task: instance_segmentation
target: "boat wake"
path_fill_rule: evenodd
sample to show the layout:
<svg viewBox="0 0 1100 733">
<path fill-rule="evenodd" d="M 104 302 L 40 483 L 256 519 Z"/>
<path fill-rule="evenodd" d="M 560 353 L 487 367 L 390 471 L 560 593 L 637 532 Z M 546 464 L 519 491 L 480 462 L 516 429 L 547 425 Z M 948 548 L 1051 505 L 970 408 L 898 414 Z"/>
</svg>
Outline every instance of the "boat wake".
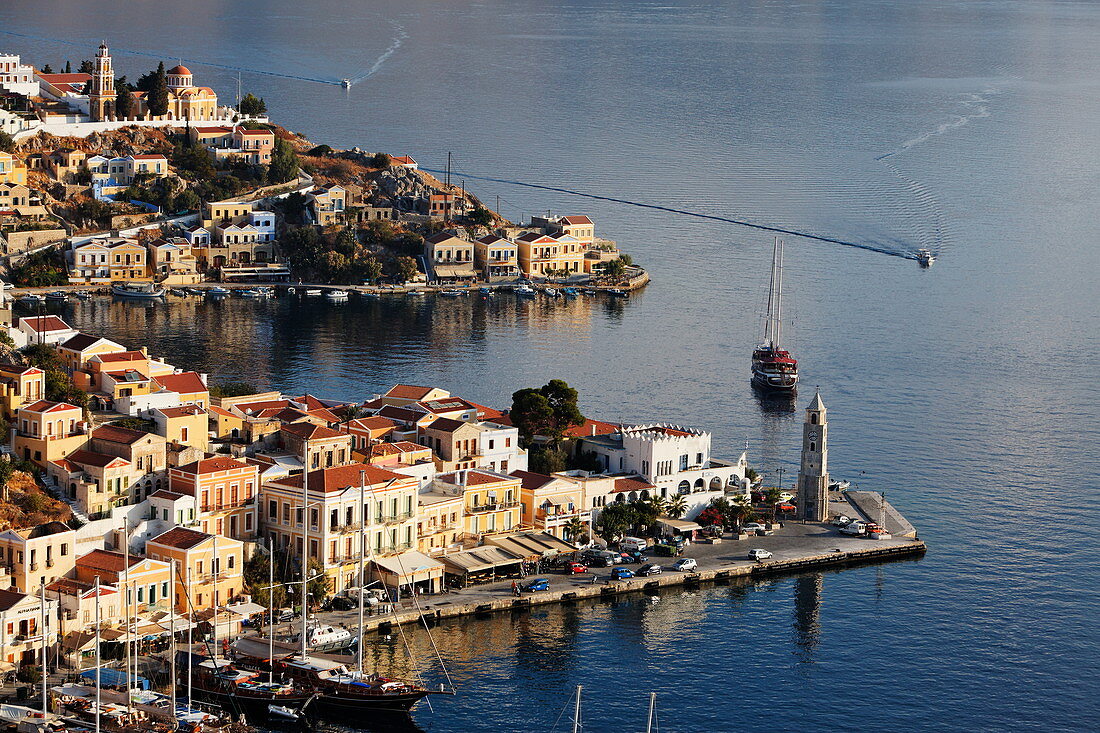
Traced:
<svg viewBox="0 0 1100 733">
<path fill-rule="evenodd" d="M 394 23 L 395 35 L 390 45 L 374 62 L 370 68 L 363 73 L 349 79 L 349 85 L 353 85 L 369 78 L 379 71 L 387 60 L 402 47 L 403 43 L 408 37 L 403 27 L 398 24 Z"/>
<path fill-rule="evenodd" d="M 956 115 L 953 119 L 941 123 L 931 130 L 905 141 L 895 150 L 876 157 L 876 160 L 885 160 L 905 152 L 932 139 L 969 124 L 973 120 L 989 117 L 989 96 L 1001 92 L 997 87 L 988 87 L 980 93 L 969 93 L 963 96 L 959 102 L 964 109 L 964 114 Z"/>
</svg>

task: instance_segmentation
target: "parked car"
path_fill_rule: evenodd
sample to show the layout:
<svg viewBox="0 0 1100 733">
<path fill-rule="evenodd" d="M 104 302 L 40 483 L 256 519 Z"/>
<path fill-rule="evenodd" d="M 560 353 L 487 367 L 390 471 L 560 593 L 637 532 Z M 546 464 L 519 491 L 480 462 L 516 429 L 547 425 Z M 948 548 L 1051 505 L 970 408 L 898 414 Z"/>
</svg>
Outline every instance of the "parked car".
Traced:
<svg viewBox="0 0 1100 733">
<path fill-rule="evenodd" d="M 742 531 L 751 534 L 764 529 L 764 525 L 757 523 L 750 523 L 748 524 L 742 525 Z"/>
<path fill-rule="evenodd" d="M 569 574 L 578 574 L 585 573 L 589 571 L 589 567 L 586 565 L 579 562 L 571 562 L 566 569 Z"/>
<path fill-rule="evenodd" d="M 773 557 L 773 553 L 765 549 L 755 548 L 757 549 L 751 549 L 748 554 L 749 559 L 756 560 L 764 560 Z"/>
<path fill-rule="evenodd" d="M 328 601 L 323 607 L 325 610 L 332 611 L 347 611 L 358 606 L 357 604 L 347 597 L 341 596 L 335 596 Z"/>
<path fill-rule="evenodd" d="M 674 563 L 672 567 L 675 571 L 686 572 L 696 571 L 698 568 L 697 561 L 693 558 L 681 558 Z"/>
<path fill-rule="evenodd" d="M 529 582 L 520 586 L 521 590 L 525 592 L 530 592 L 549 591 L 550 580 L 546 578 L 536 578 Z"/>
<path fill-rule="evenodd" d="M 639 568 L 636 575 L 641 576 L 652 576 L 661 574 L 663 568 L 659 565 L 653 564 L 646 564 Z"/>
<path fill-rule="evenodd" d="M 859 536 L 865 533 L 865 523 L 857 520 L 839 528 L 839 533 L 852 536 Z"/>
<path fill-rule="evenodd" d="M 648 546 L 648 542 L 645 538 L 629 537 L 625 537 L 619 544 L 620 549 L 623 551 L 640 551 L 646 549 Z"/>
<path fill-rule="evenodd" d="M 612 580 L 621 580 L 635 577 L 635 573 L 629 569 L 620 567 L 612 569 L 611 576 Z"/>
<path fill-rule="evenodd" d="M 782 502 L 776 505 L 777 512 L 785 513 L 794 513 L 796 510 L 796 506 L 787 502 Z"/>
<path fill-rule="evenodd" d="M 829 522 L 833 527 L 843 527 L 851 523 L 852 519 L 846 515 L 841 514 Z"/>
<path fill-rule="evenodd" d="M 788 492 L 784 491 L 779 494 L 779 501 L 784 502 L 790 502 L 794 497 L 793 493 Z"/>
</svg>

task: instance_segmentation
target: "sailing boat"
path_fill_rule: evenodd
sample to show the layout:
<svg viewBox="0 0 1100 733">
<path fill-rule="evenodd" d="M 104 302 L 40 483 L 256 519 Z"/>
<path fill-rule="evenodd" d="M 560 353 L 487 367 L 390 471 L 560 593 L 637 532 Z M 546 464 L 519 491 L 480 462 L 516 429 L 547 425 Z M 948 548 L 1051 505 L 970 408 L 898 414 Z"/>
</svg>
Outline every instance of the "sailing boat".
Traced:
<svg viewBox="0 0 1100 733">
<path fill-rule="evenodd" d="M 796 391 L 798 379 L 797 362 L 781 345 L 782 319 L 782 308 L 783 244 L 777 237 L 774 245 L 764 342 L 754 350 L 752 357 L 752 383 L 762 390 L 791 393 Z"/>
</svg>

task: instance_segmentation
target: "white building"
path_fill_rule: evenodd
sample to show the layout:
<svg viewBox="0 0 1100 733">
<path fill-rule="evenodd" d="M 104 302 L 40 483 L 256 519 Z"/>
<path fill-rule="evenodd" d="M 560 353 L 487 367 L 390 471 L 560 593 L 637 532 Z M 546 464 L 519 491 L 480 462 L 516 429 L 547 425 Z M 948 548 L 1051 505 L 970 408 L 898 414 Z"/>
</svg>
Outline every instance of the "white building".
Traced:
<svg viewBox="0 0 1100 733">
<path fill-rule="evenodd" d="M 635 474 L 655 486 L 657 495 L 666 498 L 682 495 L 688 500 L 688 518 L 692 517 L 708 505 L 712 499 L 731 493 L 743 494 L 747 457 L 743 452 L 736 463 L 713 458 L 710 453 L 711 435 L 706 432 L 677 426 L 653 424 L 628 427 L 610 435 L 585 437 L 579 442 L 578 451 L 594 453 L 606 474 Z"/>
<path fill-rule="evenodd" d="M 519 432 L 517 428 L 489 422 L 478 423 L 481 433 L 479 440 L 480 455 L 478 466 L 503 473 L 528 470 L 528 452 L 519 447 Z"/>
<path fill-rule="evenodd" d="M 30 97 L 37 96 L 39 92 L 39 85 L 35 77 L 33 66 L 22 64 L 20 55 L 8 54 L 0 54 L 0 90 L 6 91 Z"/>
</svg>

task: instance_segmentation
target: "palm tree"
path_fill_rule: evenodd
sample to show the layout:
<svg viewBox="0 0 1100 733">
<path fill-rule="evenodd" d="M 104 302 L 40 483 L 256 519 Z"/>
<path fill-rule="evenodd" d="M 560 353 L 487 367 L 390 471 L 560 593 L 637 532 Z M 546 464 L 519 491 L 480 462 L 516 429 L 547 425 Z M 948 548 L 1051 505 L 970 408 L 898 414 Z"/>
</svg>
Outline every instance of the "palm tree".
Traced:
<svg viewBox="0 0 1100 733">
<path fill-rule="evenodd" d="M 781 488 L 777 487 L 769 487 L 766 492 L 766 499 L 771 508 L 771 515 L 773 524 L 776 520 L 776 506 L 780 501 L 780 496 L 782 492 Z"/>
<path fill-rule="evenodd" d="M 666 512 L 667 516 L 673 519 L 679 519 L 686 512 L 687 506 L 687 502 L 684 496 L 681 494 L 672 499 L 667 506 Z"/>
<path fill-rule="evenodd" d="M 647 501 L 656 516 L 661 516 L 667 511 L 668 503 L 666 499 L 658 495 L 653 495 L 648 497 Z"/>
<path fill-rule="evenodd" d="M 575 516 L 568 521 L 563 528 L 566 535 L 570 542 L 574 544 L 578 544 L 581 537 L 587 535 L 587 526 L 583 520 Z"/>
<path fill-rule="evenodd" d="M 729 509 L 729 515 L 734 525 L 734 529 L 739 533 L 743 524 L 756 516 L 751 505 L 743 501 L 731 503 Z"/>
<path fill-rule="evenodd" d="M 343 406 L 336 411 L 337 415 L 343 423 L 348 423 L 360 417 L 364 412 L 363 406 L 352 403 Z"/>
</svg>

